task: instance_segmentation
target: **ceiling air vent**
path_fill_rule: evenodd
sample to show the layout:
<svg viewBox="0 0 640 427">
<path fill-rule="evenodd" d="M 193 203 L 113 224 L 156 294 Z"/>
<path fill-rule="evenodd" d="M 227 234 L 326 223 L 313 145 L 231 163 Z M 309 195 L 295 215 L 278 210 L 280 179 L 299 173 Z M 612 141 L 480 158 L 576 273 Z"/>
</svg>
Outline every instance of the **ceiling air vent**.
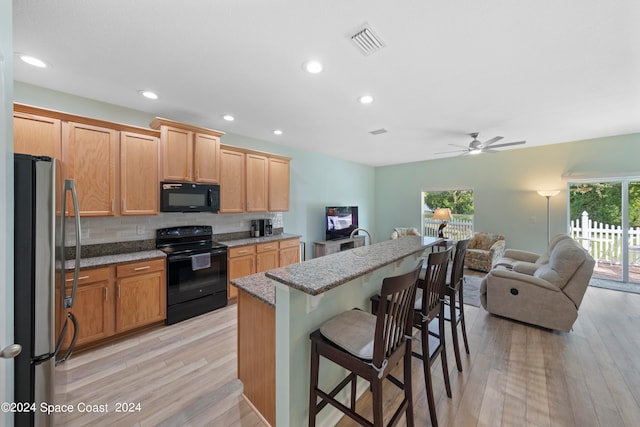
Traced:
<svg viewBox="0 0 640 427">
<path fill-rule="evenodd" d="M 387 45 L 382 41 L 368 24 L 364 24 L 356 33 L 350 36 L 351 40 L 355 45 L 363 54 L 367 56 L 373 54 Z"/>
<path fill-rule="evenodd" d="M 368 132 L 373 135 L 378 135 L 382 134 L 387 133 L 387 130 L 383 128 L 375 130 Z"/>
</svg>

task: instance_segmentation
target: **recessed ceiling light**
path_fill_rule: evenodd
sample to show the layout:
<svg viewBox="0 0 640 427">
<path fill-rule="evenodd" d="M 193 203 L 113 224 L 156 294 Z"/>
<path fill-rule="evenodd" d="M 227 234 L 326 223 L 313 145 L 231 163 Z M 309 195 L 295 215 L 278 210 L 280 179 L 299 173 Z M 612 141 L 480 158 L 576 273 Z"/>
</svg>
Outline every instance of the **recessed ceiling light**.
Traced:
<svg viewBox="0 0 640 427">
<path fill-rule="evenodd" d="M 41 68 L 45 68 L 49 65 L 42 60 L 38 58 L 32 56 L 26 55 L 19 55 L 19 58 L 24 62 L 30 65 Z"/>
<path fill-rule="evenodd" d="M 282 135 L 283 133 L 283 131 L 279 129 L 275 129 L 274 131 L 273 129 L 273 134 L 278 135 Z"/>
<path fill-rule="evenodd" d="M 235 119 L 234 115 L 226 114 L 222 116 L 223 119 L 227 121 L 234 121 Z"/>
<path fill-rule="evenodd" d="M 319 62 L 315 60 L 309 60 L 303 64 L 303 69 L 310 73 L 315 74 L 322 72 L 323 68 L 322 64 Z"/>
<path fill-rule="evenodd" d="M 359 96 L 358 100 L 360 103 L 365 104 L 369 104 L 373 102 L 374 98 L 370 95 L 364 95 L 360 97 Z"/>
<path fill-rule="evenodd" d="M 142 90 L 138 91 L 143 97 L 154 100 L 158 99 L 158 95 L 155 92 L 147 90 Z"/>
</svg>

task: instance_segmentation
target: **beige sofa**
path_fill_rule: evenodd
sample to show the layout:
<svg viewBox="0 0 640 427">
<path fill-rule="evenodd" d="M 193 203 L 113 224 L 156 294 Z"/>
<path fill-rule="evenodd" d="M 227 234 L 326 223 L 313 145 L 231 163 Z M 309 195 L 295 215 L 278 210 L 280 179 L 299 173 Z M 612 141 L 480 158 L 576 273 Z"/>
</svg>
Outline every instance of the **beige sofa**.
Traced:
<svg viewBox="0 0 640 427">
<path fill-rule="evenodd" d="M 570 238 L 559 238 L 554 241 L 546 262 L 540 263 L 525 261 L 537 266 L 531 274 L 515 270 L 518 264 L 514 264 L 514 270 L 498 265 L 483 279 L 480 290 L 481 305 L 490 313 L 555 330 L 570 331 L 577 317 L 580 304 L 585 293 L 594 269 L 595 261 L 576 241 Z"/>
</svg>

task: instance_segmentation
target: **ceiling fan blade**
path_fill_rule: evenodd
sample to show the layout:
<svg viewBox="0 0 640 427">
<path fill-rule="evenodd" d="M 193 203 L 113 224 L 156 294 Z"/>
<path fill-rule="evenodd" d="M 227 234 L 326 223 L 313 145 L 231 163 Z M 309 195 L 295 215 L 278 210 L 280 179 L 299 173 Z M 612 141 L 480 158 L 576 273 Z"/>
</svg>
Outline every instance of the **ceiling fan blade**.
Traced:
<svg viewBox="0 0 640 427">
<path fill-rule="evenodd" d="M 464 150 L 458 150 L 442 152 L 437 152 L 433 154 L 446 154 L 462 152 L 467 152 L 469 151 L 465 148 Z"/>
<path fill-rule="evenodd" d="M 469 150 L 470 149 L 466 146 L 459 145 L 457 144 L 453 144 L 449 143 L 448 145 L 455 147 L 457 147 L 465 150 Z"/>
<path fill-rule="evenodd" d="M 503 138 L 502 136 L 497 136 L 488 140 L 483 143 L 484 146 L 487 147 Z"/>
<path fill-rule="evenodd" d="M 525 144 L 527 142 L 525 141 L 517 141 L 515 142 L 505 143 L 491 146 L 492 150 L 494 148 L 506 147 L 509 146 Z"/>
</svg>

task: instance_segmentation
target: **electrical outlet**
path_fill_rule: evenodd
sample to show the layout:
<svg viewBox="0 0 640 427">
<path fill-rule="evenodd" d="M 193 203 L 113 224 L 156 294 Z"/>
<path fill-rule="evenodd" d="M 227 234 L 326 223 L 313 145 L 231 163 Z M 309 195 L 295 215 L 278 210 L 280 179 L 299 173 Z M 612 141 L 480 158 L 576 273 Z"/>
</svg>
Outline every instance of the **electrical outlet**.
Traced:
<svg viewBox="0 0 640 427">
<path fill-rule="evenodd" d="M 136 229 L 137 235 L 142 235 L 146 233 L 146 230 L 144 226 L 139 225 L 135 227 L 137 228 Z"/>
</svg>

